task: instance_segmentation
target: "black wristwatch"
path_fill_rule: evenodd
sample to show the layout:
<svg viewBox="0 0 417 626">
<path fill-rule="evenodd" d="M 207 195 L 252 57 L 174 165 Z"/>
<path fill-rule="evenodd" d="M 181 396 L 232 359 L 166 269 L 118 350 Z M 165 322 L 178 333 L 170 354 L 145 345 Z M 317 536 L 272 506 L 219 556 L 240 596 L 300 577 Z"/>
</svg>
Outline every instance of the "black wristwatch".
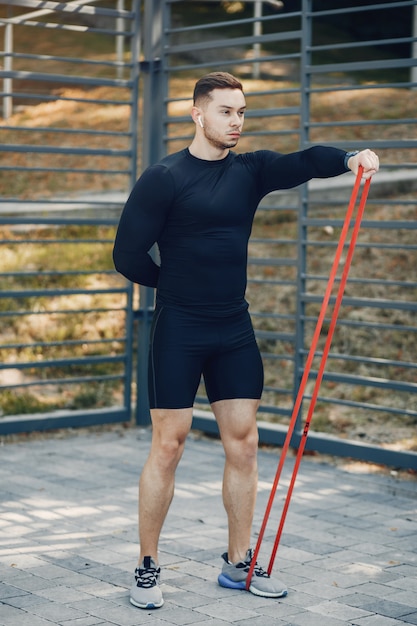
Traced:
<svg viewBox="0 0 417 626">
<path fill-rule="evenodd" d="M 359 153 L 358 149 L 357 151 L 351 151 L 346 153 L 344 159 L 344 165 L 347 170 L 351 169 L 348 166 L 348 162 L 351 157 L 354 156 Z"/>
</svg>

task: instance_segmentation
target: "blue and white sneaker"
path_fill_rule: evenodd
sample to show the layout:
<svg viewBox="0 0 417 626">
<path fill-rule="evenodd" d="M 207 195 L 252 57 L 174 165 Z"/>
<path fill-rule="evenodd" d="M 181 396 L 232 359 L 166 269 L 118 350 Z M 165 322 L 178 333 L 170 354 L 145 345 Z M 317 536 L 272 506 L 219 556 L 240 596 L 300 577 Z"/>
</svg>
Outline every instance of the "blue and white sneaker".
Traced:
<svg viewBox="0 0 417 626">
<path fill-rule="evenodd" d="M 222 555 L 224 562 L 221 573 L 218 578 L 218 582 L 220 586 L 232 589 L 238 589 L 245 590 L 247 577 L 253 556 L 253 552 L 250 548 L 246 554 L 244 561 L 240 561 L 234 564 L 229 561 L 227 552 Z M 288 592 L 286 586 L 279 580 L 271 577 L 265 570 L 256 563 L 254 568 L 249 591 L 255 595 L 265 597 L 278 598 L 286 596 Z"/>
</svg>

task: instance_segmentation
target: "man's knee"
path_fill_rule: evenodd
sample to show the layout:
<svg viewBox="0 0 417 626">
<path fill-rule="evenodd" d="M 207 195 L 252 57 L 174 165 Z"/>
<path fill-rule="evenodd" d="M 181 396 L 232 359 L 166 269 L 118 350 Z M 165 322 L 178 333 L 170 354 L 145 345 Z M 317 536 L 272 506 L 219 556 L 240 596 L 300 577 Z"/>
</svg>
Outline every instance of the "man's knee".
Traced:
<svg viewBox="0 0 417 626">
<path fill-rule="evenodd" d="M 181 457 L 184 449 L 186 439 L 191 426 L 192 414 L 190 410 L 151 410 L 153 428 L 152 439 L 151 454 L 161 468 L 171 466 L 177 464 Z"/>
<path fill-rule="evenodd" d="M 185 441 L 186 440 L 174 438 L 170 439 L 164 438 L 159 438 L 153 441 L 150 454 L 153 464 L 156 464 L 160 471 L 174 471 L 180 460 L 184 449 Z"/>
<path fill-rule="evenodd" d="M 240 436 L 230 441 L 224 443 L 225 452 L 227 461 L 233 464 L 233 465 L 247 468 L 248 470 L 256 466 L 259 440 L 258 432 L 256 428 L 251 428 L 244 436 Z"/>
</svg>

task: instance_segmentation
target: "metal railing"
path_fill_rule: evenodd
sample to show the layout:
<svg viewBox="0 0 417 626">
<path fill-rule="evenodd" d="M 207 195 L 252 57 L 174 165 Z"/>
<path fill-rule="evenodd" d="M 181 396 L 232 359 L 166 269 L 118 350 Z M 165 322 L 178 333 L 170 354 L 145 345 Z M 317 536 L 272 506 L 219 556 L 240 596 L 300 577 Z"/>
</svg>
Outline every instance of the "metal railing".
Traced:
<svg viewBox="0 0 417 626">
<path fill-rule="evenodd" d="M 9 34 L 14 30 L 13 47 L 10 35 L 3 54 L 3 121 L 1 125 L 0 166 L 1 203 L 0 208 L 0 316 L 3 324 L 0 339 L 0 429 L 1 433 L 122 421 L 129 421 L 131 415 L 133 351 L 133 288 L 114 272 L 111 253 L 118 216 L 127 193 L 136 177 L 138 129 L 139 29 L 139 2 L 133 2 L 129 11 L 118 0 L 117 9 L 100 6 L 98 1 L 77 0 L 65 3 L 18 0 L 2 8 L 0 23 Z M 32 51 L 28 43 L 34 30 L 48 35 L 43 46 Z M 25 14 L 24 8 L 36 9 Z"/>
<path fill-rule="evenodd" d="M 287 153 L 316 143 L 329 144 L 349 150 L 369 147 L 381 153 L 382 171 L 373 183 L 365 219 L 316 411 L 315 422 L 307 445 L 316 450 L 396 465 L 417 466 L 417 454 L 363 442 L 370 427 L 382 431 L 386 420 L 395 419 L 412 433 L 417 417 L 416 391 L 417 293 L 414 198 L 417 143 L 409 129 L 416 129 L 414 59 L 396 53 L 395 46 L 415 43 L 415 33 L 395 38 L 388 33 L 368 41 L 333 41 L 316 44 L 318 28 L 329 15 L 344 19 L 357 14 L 358 6 L 340 9 L 337 3 L 324 11 L 315 9 L 313 0 L 304 0 L 300 12 L 266 11 L 256 19 L 262 23 L 262 35 L 254 34 L 254 17 L 247 12 L 239 16 L 216 13 L 214 8 L 202 18 L 191 20 L 187 2 L 165 1 L 147 4 L 154 24 L 152 56 L 145 61 L 155 69 L 150 79 L 163 98 L 144 111 L 145 122 L 154 138 L 153 160 L 184 147 L 192 138 L 189 116 L 191 90 L 196 78 L 207 71 L 222 69 L 231 71 L 243 80 L 248 106 L 245 133 L 238 150 L 270 148 Z M 260 205 L 250 243 L 248 297 L 265 367 L 266 382 L 259 422 L 262 441 L 281 444 L 283 440 L 330 268 L 331 252 L 335 249 L 353 181 L 348 174 L 333 183 L 314 181 L 296 191 L 272 194 Z M 202 384 L 195 413 L 194 427 L 216 432 L 217 428 L 206 407 L 207 402 Z M 389 25 L 393 3 L 375 3 L 360 7 L 361 15 L 384 14 Z M 384 91 L 389 105 L 385 116 L 365 103 Z M 402 97 L 405 113 L 399 115 L 389 109 L 394 100 Z M 183 16 L 182 26 L 172 20 L 173 14 Z M 417 2 L 401 2 L 412 11 Z M 253 79 L 254 65 L 263 80 Z M 294 444 L 301 432 L 301 417 Z M 393 79 L 389 70 L 395 70 L 397 77 Z M 312 371 L 310 387 L 317 373 Z M 195 16 L 199 3 L 193 2 Z M 185 96 L 171 95 L 182 90 Z M 342 106 L 348 98 L 349 108 Z"/>
<path fill-rule="evenodd" d="M 330 454 L 350 456 L 391 465 L 416 468 L 416 454 L 400 441 L 409 436 L 417 419 L 416 388 L 417 303 L 415 200 L 417 152 L 415 102 L 416 34 L 411 30 L 417 2 L 410 0 L 341 8 L 336 1 L 319 10 L 317 1 L 302 0 L 301 10 L 291 11 L 264 1 L 262 9 L 247 1 L 243 13 L 227 13 L 221 3 L 174 0 L 137 0 L 123 11 L 82 1 L 61 3 L 20 0 L 9 5 L 54 11 L 53 18 L 20 24 L 19 28 L 42 28 L 51 35 L 50 50 L 37 54 L 22 48 L 16 24 L 12 68 L 3 68 L 0 78 L 13 80 L 13 94 L 5 89 L 0 98 L 13 96 L 13 116 L 2 126 L 3 140 L 0 152 L 0 184 L 3 176 L 0 248 L 13 260 L 1 265 L 3 317 L 10 326 L 10 334 L 2 334 L 3 369 L 11 376 L 0 391 L 31 389 L 37 401 L 57 389 L 68 395 L 68 406 L 37 418 L 7 417 L 0 420 L 1 432 L 35 425 L 82 424 L 107 419 L 129 419 L 132 366 L 136 357 L 136 421 L 145 425 L 149 419 L 146 390 L 147 339 L 153 306 L 153 290 L 140 288 L 138 306 L 132 288 L 113 273 L 109 256 L 119 211 L 139 169 L 190 143 L 193 128 L 189 120 L 190 98 L 195 79 L 208 70 L 227 69 L 242 78 L 249 109 L 239 151 L 268 148 L 287 153 L 319 142 L 349 149 L 374 148 L 381 154 L 382 168 L 372 187 L 307 447 Z M 261 441 L 279 445 L 283 442 L 354 178 L 348 174 L 331 181 L 314 181 L 296 190 L 271 194 L 260 204 L 250 241 L 248 297 L 265 368 L 266 382 L 259 422 Z M 338 39 L 338 29 L 327 29 L 327 41 L 319 41 L 326 20 L 357 18 L 358 12 L 366 18 L 384 14 L 385 31 L 367 38 Z M 112 40 L 105 53 L 83 57 L 75 53 L 55 55 L 53 34 Z M 396 421 L 399 444 L 376 445 L 366 436 L 370 427 L 382 431 L 387 420 Z M 201 385 L 193 426 L 211 432 L 217 430 Z M 390 11 L 409 10 L 410 32 L 392 33 Z M 105 336 L 87 338 L 80 318 L 104 314 L 93 321 Z M 42 338 L 46 326 L 77 327 L 80 334 Z M 47 197 L 37 187 L 37 175 L 48 175 L 60 181 Z M 35 267 L 20 266 L 16 250 L 34 250 Z M 57 269 L 54 248 L 74 246 L 73 259 L 63 256 Z M 91 106 L 90 123 L 77 122 L 77 108 Z M 16 320 L 29 319 L 30 340 L 25 341 Z M 141 81 L 141 126 L 138 122 L 139 68 Z M 130 50 L 115 50 L 114 42 L 123 40 Z M 52 107 L 63 106 L 63 116 L 54 118 Z M 88 257 L 75 253 L 89 241 Z M 313 370 L 305 398 L 306 404 L 316 374 Z M 292 443 L 297 446 L 302 420 Z M 31 106 L 38 116 L 35 122 L 30 119 Z M 34 321 L 44 319 L 42 333 Z M 53 315 L 66 323 L 52 324 Z M 133 318 L 137 320 L 138 332 L 133 333 Z M 76 277 L 85 287 L 73 287 Z M 105 256 L 91 252 L 97 246 Z M 39 285 L 30 281 L 37 273 Z"/>
</svg>

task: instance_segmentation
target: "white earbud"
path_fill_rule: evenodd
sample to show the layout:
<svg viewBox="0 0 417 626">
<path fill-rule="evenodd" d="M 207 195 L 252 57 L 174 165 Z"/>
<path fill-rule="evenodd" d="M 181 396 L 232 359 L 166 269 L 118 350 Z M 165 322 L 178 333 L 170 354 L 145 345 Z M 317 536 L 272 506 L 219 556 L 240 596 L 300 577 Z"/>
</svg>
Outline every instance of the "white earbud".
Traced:
<svg viewBox="0 0 417 626">
<path fill-rule="evenodd" d="M 201 117 L 202 116 L 198 116 L 198 118 L 197 118 L 199 123 L 202 128 L 204 127 Z"/>
</svg>

